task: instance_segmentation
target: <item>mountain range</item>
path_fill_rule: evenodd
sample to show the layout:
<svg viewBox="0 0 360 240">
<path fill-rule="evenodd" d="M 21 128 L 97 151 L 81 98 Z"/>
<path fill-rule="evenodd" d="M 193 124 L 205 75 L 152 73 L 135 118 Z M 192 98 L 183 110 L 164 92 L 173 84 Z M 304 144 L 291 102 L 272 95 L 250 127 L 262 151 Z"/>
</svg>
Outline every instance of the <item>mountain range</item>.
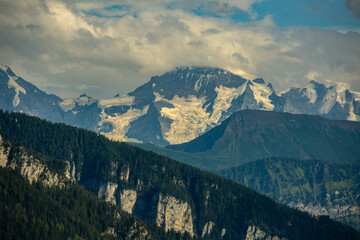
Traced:
<svg viewBox="0 0 360 240">
<path fill-rule="evenodd" d="M 150 81 L 129 94 L 99 101 L 84 94 L 77 98 L 64 99 L 42 91 L 35 86 L 14 74 L 8 66 L 0 65 L 0 108 L 10 111 L 20 112 L 94 131 L 114 140 L 129 141 L 134 145 L 180 161 L 230 178 L 271 197 L 275 200 L 317 216 L 324 214 L 357 228 L 359 223 L 358 204 L 357 176 L 346 171 L 358 165 L 353 165 L 360 155 L 359 94 L 338 86 L 327 87 L 312 80 L 305 88 L 292 88 L 277 95 L 271 85 L 262 79 L 248 80 L 222 69 L 214 68 L 182 67 L 162 75 L 152 77 Z M 254 220 L 250 217 L 242 218 L 243 223 L 241 233 L 235 233 L 226 228 L 215 227 L 225 213 L 207 209 L 208 201 L 197 201 L 204 197 L 208 200 L 208 193 L 197 195 L 193 192 L 205 188 L 201 183 L 196 189 L 190 188 L 201 174 L 185 178 L 192 171 L 152 153 L 147 153 L 125 145 L 114 145 L 98 135 L 35 120 L 15 114 L 9 116 L 6 112 L 0 122 L 2 135 L 10 142 L 20 143 L 38 154 L 64 161 L 70 166 L 72 179 L 104 200 L 120 206 L 122 210 L 135 215 L 146 221 L 154 221 L 165 229 L 212 239 L 227 236 L 238 238 L 255 239 L 257 235 L 272 236 L 301 236 L 299 232 L 281 231 L 267 222 Z M 265 170 L 256 164 L 264 158 L 276 158 L 276 165 L 266 164 Z M 21 171 L 34 173 L 39 172 L 31 165 L 21 165 Z M 227 200 L 216 197 L 215 205 L 225 201 L 227 206 L 238 208 Z M 227 185 L 217 181 L 222 187 L 221 194 L 229 194 Z M 341 178 L 339 171 L 332 171 L 328 178 L 329 170 L 338 169 L 349 178 Z M 306 171 L 315 172 L 307 178 L 298 173 Z M 224 217 L 231 230 L 234 219 Z M 51 159 L 51 163 L 58 172 L 59 162 Z M 311 181 L 311 177 L 317 178 L 318 174 L 325 177 L 316 182 Z M 260 198 L 256 205 L 261 205 L 268 200 Z M 13 164 L 8 162 L 0 165 L 12 168 Z M 249 182 L 238 175 L 248 178 L 257 176 Z M 233 196 L 242 195 L 241 191 L 235 191 Z M 341 165 L 345 163 L 351 166 L 343 169 Z M 340 175 L 339 182 L 332 178 Z M 275 188 L 285 184 L 289 187 Z M 171 165 L 163 165 L 162 160 Z M 182 169 L 180 174 L 175 168 Z M 203 213 L 204 208 L 210 215 Z M 262 185 L 266 181 L 272 184 Z M 9 155 L 8 160 L 14 157 Z"/>
<path fill-rule="evenodd" d="M 129 93 L 121 96 L 117 94 L 114 98 L 101 100 L 92 98 L 84 94 L 77 98 L 62 99 L 54 95 L 45 93 L 30 83 L 19 77 L 8 66 L 0 65 L 0 108 L 5 110 L 22 112 L 44 118 L 54 122 L 61 122 L 98 132 L 113 140 L 151 143 L 161 146 L 184 143 L 192 140 L 221 123 L 233 113 L 240 110 L 247 109 L 303 114 L 320 115 L 330 119 L 360 121 L 360 93 L 351 91 L 341 86 L 326 86 L 311 80 L 304 88 L 291 88 L 278 94 L 274 90 L 271 84 L 261 79 L 248 80 L 223 69 L 200 67 L 179 67 L 172 71 L 159 76 L 154 76 L 148 82 Z"/>
</svg>

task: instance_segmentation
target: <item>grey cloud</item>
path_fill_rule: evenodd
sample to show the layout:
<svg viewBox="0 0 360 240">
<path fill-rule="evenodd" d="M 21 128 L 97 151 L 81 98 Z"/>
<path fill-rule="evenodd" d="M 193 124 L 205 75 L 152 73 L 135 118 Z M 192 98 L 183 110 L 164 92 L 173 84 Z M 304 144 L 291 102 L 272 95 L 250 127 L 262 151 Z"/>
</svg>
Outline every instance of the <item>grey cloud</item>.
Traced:
<svg viewBox="0 0 360 240">
<path fill-rule="evenodd" d="M 201 33 L 205 34 L 215 34 L 220 33 L 220 30 L 212 28 L 208 29 L 207 29 Z"/>
<path fill-rule="evenodd" d="M 68 97 L 75 97 L 84 92 L 99 98 L 111 97 L 116 93 L 127 93 L 150 79 L 152 75 L 161 74 L 180 65 L 207 66 L 221 67 L 236 72 L 244 71 L 271 81 L 276 89 L 282 90 L 293 85 L 303 86 L 309 80 L 305 77 L 311 72 L 321 72 L 323 83 L 327 80 L 348 82 L 354 90 L 360 90 L 360 48 L 360 36 L 355 32 L 344 34 L 333 31 L 303 28 L 279 28 L 269 19 L 248 23 L 232 24 L 230 20 L 197 16 L 185 11 L 162 9 L 140 10 L 137 17 L 128 16 L 121 19 L 100 19 L 95 17 L 82 15 L 68 7 L 58 6 L 57 12 L 46 4 L 46 8 L 53 13 L 49 15 L 41 4 L 34 1 L 29 8 L 24 1 L 13 0 L 13 5 L 9 7 L 10 11 L 2 10 L 0 25 L 3 34 L 0 40 L 0 62 L 10 65 L 17 74 L 38 85 L 42 89 Z M 64 19 L 55 15 L 64 12 L 71 17 Z M 74 24 L 70 25 L 71 29 L 64 28 L 70 19 Z M 34 25 L 35 29 L 25 27 L 30 23 Z M 13 26 L 23 26 L 21 30 Z M 19 17 L 14 19 L 14 14 Z"/>
<path fill-rule="evenodd" d="M 346 0 L 346 6 L 350 11 L 351 12 L 352 12 L 354 16 L 360 20 L 360 0 Z"/>
<path fill-rule="evenodd" d="M 247 59 L 244 57 L 239 53 L 233 53 L 232 57 L 237 59 L 241 64 L 246 66 L 246 65 L 250 64 L 249 63 L 248 59 Z"/>
</svg>

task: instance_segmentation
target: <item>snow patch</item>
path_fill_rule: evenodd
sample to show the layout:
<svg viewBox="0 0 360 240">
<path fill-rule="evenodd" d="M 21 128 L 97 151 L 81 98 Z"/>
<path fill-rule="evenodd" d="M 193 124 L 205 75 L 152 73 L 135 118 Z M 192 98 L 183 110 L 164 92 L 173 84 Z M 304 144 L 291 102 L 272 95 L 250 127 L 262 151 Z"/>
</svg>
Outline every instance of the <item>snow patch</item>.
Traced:
<svg viewBox="0 0 360 240">
<path fill-rule="evenodd" d="M 337 95 L 336 91 L 333 90 L 335 89 L 328 89 L 328 90 L 323 100 L 322 106 L 321 107 L 319 111 L 320 114 L 325 114 L 329 112 L 332 109 L 335 104 L 337 99 Z"/>
<path fill-rule="evenodd" d="M 220 85 L 221 86 L 214 88 L 217 93 L 217 97 L 214 102 L 212 115 L 211 116 L 209 124 L 214 125 L 220 124 L 219 123 L 220 118 L 221 120 L 222 113 L 228 110 L 231 106 L 232 101 L 237 98 L 243 94 L 246 88 L 246 81 L 244 84 L 237 88 L 230 88 Z"/>
<path fill-rule="evenodd" d="M 195 83 L 194 88 L 195 91 L 197 91 L 203 86 L 201 85 L 205 85 L 205 86 L 209 84 L 213 79 L 214 75 L 206 74 L 201 74 L 200 73 L 199 78 Z"/>
<path fill-rule="evenodd" d="M 312 83 L 308 84 L 305 88 L 304 95 L 308 97 L 310 103 L 315 103 L 317 99 L 317 93 L 315 89 L 314 83 Z"/>
<path fill-rule="evenodd" d="M 22 92 L 24 94 L 26 94 L 26 90 L 17 83 L 16 81 L 18 77 L 13 77 L 8 75 L 9 78 L 8 83 L 8 87 L 9 89 L 13 88 L 14 89 L 16 93 L 13 100 L 13 105 L 14 107 L 18 106 L 20 102 L 19 93 Z"/>
<path fill-rule="evenodd" d="M 349 114 L 347 118 L 347 120 L 352 121 L 360 121 L 360 116 L 357 116 L 354 112 L 354 106 L 352 102 L 350 105 L 349 112 Z"/>
<path fill-rule="evenodd" d="M 254 82 L 253 81 L 251 86 L 250 84 L 250 87 L 253 92 L 255 101 L 259 104 L 259 110 L 264 110 L 271 111 L 274 109 L 274 105 L 271 102 L 270 98 L 269 98 L 273 93 L 273 92 L 270 88 L 263 84 L 259 84 Z"/>
<path fill-rule="evenodd" d="M 102 100 L 100 100 L 98 104 L 100 108 L 105 108 L 113 106 L 129 106 L 134 104 L 135 97 L 134 96 L 130 96 L 126 94 L 122 96 L 110 99 Z"/>
<path fill-rule="evenodd" d="M 90 105 L 97 101 L 96 99 L 86 96 L 81 96 L 78 98 L 72 98 L 64 99 L 59 105 L 63 111 L 67 112 L 75 108 L 76 104 L 77 104 L 80 106 Z"/>
<path fill-rule="evenodd" d="M 64 99 L 59 105 L 63 111 L 67 112 L 68 111 L 69 111 L 75 107 L 75 99 L 71 98 L 67 98 L 69 99 Z"/>
<path fill-rule="evenodd" d="M 354 102 L 355 101 L 360 101 L 360 92 L 355 92 L 351 91 L 351 92 L 353 95 Z"/>
<path fill-rule="evenodd" d="M 76 99 L 76 103 L 81 106 L 90 105 L 97 101 L 96 99 L 86 96 L 82 96 Z"/>
<path fill-rule="evenodd" d="M 339 102 L 339 103 L 343 108 L 346 103 L 346 91 L 347 89 L 342 86 L 338 85 L 334 87 L 334 89 L 336 92 L 337 96 L 336 101 Z"/>
<path fill-rule="evenodd" d="M 147 106 L 142 109 L 143 110 L 132 108 L 131 108 L 125 113 L 119 116 L 113 116 L 107 115 L 103 108 L 102 115 L 102 119 L 99 123 L 98 126 L 100 126 L 107 122 L 111 123 L 113 127 L 112 131 L 108 133 L 101 133 L 105 136 L 110 139 L 118 141 L 126 141 L 139 142 L 138 140 L 134 139 L 127 138 L 125 135 L 129 128 L 131 122 L 146 114 L 149 108 L 148 104 Z"/>
<path fill-rule="evenodd" d="M 0 65 L 0 69 L 4 71 L 5 73 L 7 71 L 8 67 L 8 66 L 1 64 Z"/>
<path fill-rule="evenodd" d="M 290 88 L 286 89 L 280 92 L 279 95 L 279 96 L 283 96 L 282 95 L 287 93 L 291 91 L 293 88 Z"/>
<path fill-rule="evenodd" d="M 209 113 L 207 113 L 203 106 L 206 101 L 205 97 L 201 98 L 197 98 L 191 95 L 187 98 L 175 96 L 172 100 L 167 101 L 172 104 L 175 108 L 162 108 L 160 112 L 161 116 L 172 120 L 172 123 L 170 127 L 169 131 L 165 132 L 163 138 L 172 144 L 176 144 L 189 141 L 195 138 L 204 132 L 208 127 Z"/>
</svg>

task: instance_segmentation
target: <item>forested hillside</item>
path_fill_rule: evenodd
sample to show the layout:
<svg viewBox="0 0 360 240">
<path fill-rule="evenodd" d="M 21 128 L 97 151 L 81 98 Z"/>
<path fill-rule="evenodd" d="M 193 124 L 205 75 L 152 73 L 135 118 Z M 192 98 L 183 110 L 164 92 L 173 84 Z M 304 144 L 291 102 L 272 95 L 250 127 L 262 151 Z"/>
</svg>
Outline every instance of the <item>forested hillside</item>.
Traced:
<svg viewBox="0 0 360 240">
<path fill-rule="evenodd" d="M 350 225 L 359 230 L 360 230 L 360 160 L 352 164 L 339 164 L 316 160 L 303 160 L 283 158 L 272 158 L 268 159 L 259 160 L 236 167 L 219 171 L 218 174 L 243 184 L 280 202 L 309 212 L 315 215 L 328 215 L 337 220 Z"/>
<path fill-rule="evenodd" d="M 360 239 L 360 233 L 339 223 L 333 221 L 326 217 L 312 218 L 307 214 L 276 203 L 271 199 L 232 181 L 224 179 L 211 173 L 201 171 L 197 169 L 147 151 L 121 143 L 109 141 L 104 137 L 94 133 L 61 124 L 53 124 L 49 122 L 21 114 L 0 112 L 0 120 L 1 134 L 4 139 L 21 144 L 39 153 L 65 161 L 75 162 L 75 177 L 78 182 L 99 196 L 103 185 L 108 189 L 114 187 L 115 191 L 126 190 L 135 192 L 137 200 L 134 204 L 133 213 L 145 220 L 154 221 L 148 214 L 152 212 L 154 199 L 159 199 L 163 196 L 175 197 L 176 206 L 191 207 L 185 211 L 191 217 L 184 219 L 186 225 L 191 227 L 187 232 L 199 236 L 203 235 L 204 229 L 210 222 L 214 223 L 211 231 L 203 236 L 208 239 L 244 239 L 250 227 L 255 226 L 265 232 L 269 236 L 276 236 L 291 239 Z M 116 198 L 114 202 L 122 204 L 116 196 L 107 191 L 105 198 Z M 155 206 L 159 206 L 160 199 Z M 165 228 L 169 225 L 165 222 Z"/>
<path fill-rule="evenodd" d="M 40 183 L 35 183 L 31 184 L 16 171 L 4 168 L 0 168 L 0 239 L 135 239 L 186 239 L 185 236 L 172 232 L 167 233 L 162 229 L 152 224 L 145 223 L 122 211 L 117 207 L 103 201 L 81 187 L 75 184 L 69 184 L 64 188 L 52 187 L 54 188 L 45 187 Z"/>
</svg>

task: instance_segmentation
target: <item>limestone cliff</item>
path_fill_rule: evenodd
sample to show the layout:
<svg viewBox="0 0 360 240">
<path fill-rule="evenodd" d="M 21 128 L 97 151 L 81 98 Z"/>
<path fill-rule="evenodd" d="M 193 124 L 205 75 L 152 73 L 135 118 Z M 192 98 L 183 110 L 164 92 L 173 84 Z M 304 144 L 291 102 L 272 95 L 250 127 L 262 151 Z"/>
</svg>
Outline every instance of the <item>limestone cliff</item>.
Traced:
<svg viewBox="0 0 360 240">
<path fill-rule="evenodd" d="M 42 182 L 46 186 L 50 187 L 55 186 L 64 187 L 66 181 L 73 181 L 71 174 L 58 175 L 60 174 L 53 172 L 44 164 L 38 159 L 26 152 L 24 148 L 16 146 L 16 147 L 2 140 L 0 135 L 0 166 L 10 168 L 15 170 L 19 170 L 22 176 L 28 179 L 30 183 L 35 182 Z M 68 166 L 65 170 L 70 171 Z"/>
<path fill-rule="evenodd" d="M 204 226 L 202 233 L 202 235 L 200 236 L 204 237 L 206 235 L 210 235 L 213 227 L 214 227 L 215 223 L 211 221 L 209 222 L 207 222 Z"/>
<path fill-rule="evenodd" d="M 98 197 L 103 200 L 104 200 L 113 204 L 115 204 L 117 203 L 115 194 L 117 190 L 118 186 L 118 184 L 113 183 L 109 182 L 107 183 L 105 183 L 101 184 L 101 185 L 98 192 Z"/>
<path fill-rule="evenodd" d="M 121 191 L 120 192 L 120 197 L 119 195 L 120 200 L 119 204 L 121 207 L 121 209 L 129 213 L 130 214 L 132 214 L 134 205 L 135 205 L 137 198 L 137 192 L 133 190 L 127 189 L 128 190 L 124 189 Z"/>
<path fill-rule="evenodd" d="M 172 196 L 165 195 L 161 193 L 155 194 L 152 199 L 138 199 L 138 195 L 137 191 L 130 189 L 121 189 L 117 184 L 110 182 L 99 184 L 97 194 L 100 199 L 119 205 L 121 209 L 133 215 L 133 213 L 141 218 L 149 219 L 150 221 L 154 221 L 159 226 L 164 227 L 166 231 L 170 230 L 174 230 L 182 233 L 187 232 L 191 235 L 194 236 L 193 222 L 190 205 L 187 203 L 177 199 Z M 210 234 L 211 230 L 214 225 L 214 222 L 209 222 L 206 227 L 206 233 Z M 136 214 L 133 212 L 134 208 L 137 208 Z"/>
<path fill-rule="evenodd" d="M 255 226 L 249 226 L 247 230 L 247 232 L 245 240 L 287 240 L 284 238 L 280 238 L 277 236 L 271 236 L 267 234 L 263 231 L 257 227 Z"/>
<path fill-rule="evenodd" d="M 158 197 L 157 211 L 156 220 L 156 224 L 159 226 L 163 226 L 165 229 L 167 231 L 171 229 L 182 233 L 187 232 L 194 236 L 193 226 L 193 222 L 192 218 L 191 209 L 188 203 L 179 200 L 174 197 L 164 195 L 160 193 Z"/>
</svg>

